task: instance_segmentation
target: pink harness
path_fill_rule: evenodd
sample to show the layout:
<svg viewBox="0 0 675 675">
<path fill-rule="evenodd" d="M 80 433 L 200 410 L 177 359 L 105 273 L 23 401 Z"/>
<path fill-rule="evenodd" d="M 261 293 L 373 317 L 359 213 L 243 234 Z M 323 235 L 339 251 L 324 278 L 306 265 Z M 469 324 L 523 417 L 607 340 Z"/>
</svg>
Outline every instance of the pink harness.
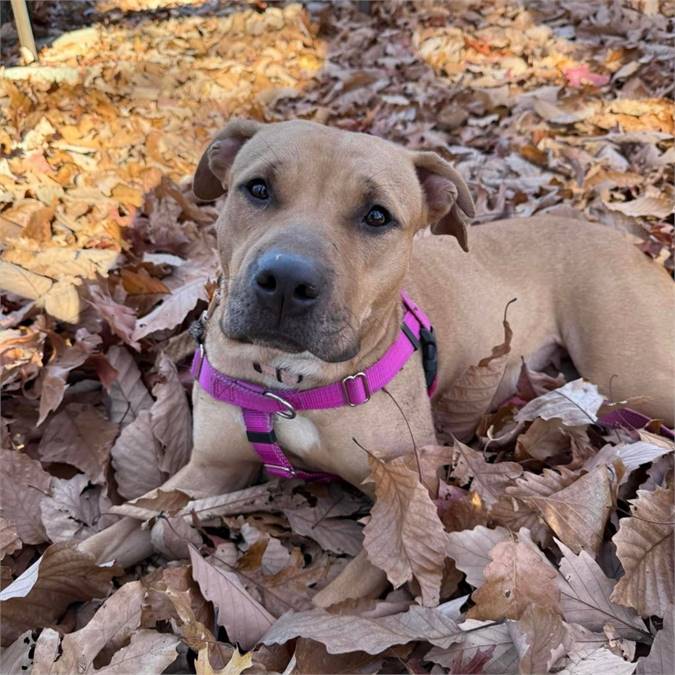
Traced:
<svg viewBox="0 0 675 675">
<path fill-rule="evenodd" d="M 401 370 L 415 351 L 420 350 L 422 355 L 428 395 L 432 396 L 436 386 L 437 359 L 435 338 L 428 316 L 402 291 L 402 299 L 405 310 L 400 333 L 394 342 L 377 362 L 362 371 L 346 377 L 336 383 L 306 390 L 281 389 L 270 390 L 258 385 L 229 377 L 213 367 L 206 356 L 203 341 L 195 353 L 192 366 L 193 377 L 212 398 L 238 406 L 242 411 L 249 441 L 260 458 L 269 475 L 310 480 L 328 480 L 336 478 L 333 474 L 295 469 L 278 443 L 273 426 L 273 415 L 294 419 L 297 410 L 318 410 L 348 406 L 353 407 L 367 403 L 374 393 L 384 388 Z"/>
</svg>

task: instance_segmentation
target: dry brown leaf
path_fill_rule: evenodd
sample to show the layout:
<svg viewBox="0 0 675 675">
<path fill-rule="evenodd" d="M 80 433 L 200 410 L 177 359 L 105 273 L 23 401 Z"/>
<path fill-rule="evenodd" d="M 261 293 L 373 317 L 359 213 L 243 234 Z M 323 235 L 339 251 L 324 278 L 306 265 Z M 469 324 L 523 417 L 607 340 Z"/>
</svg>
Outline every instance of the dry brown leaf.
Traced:
<svg viewBox="0 0 675 675">
<path fill-rule="evenodd" d="M 76 331 L 74 344 L 68 347 L 58 356 L 48 364 L 41 374 L 39 381 L 41 389 L 38 426 L 44 421 L 49 413 L 58 408 L 63 398 L 66 388 L 66 382 L 69 372 L 82 365 L 101 342 L 101 338 L 97 335 L 92 335 L 85 328 L 81 328 Z"/>
<path fill-rule="evenodd" d="M 217 620 L 226 630 L 231 641 L 239 644 L 247 650 L 256 644 L 274 622 L 274 617 L 247 592 L 235 573 L 224 571 L 204 560 L 194 547 L 190 545 L 189 549 L 194 579 L 198 583 L 204 597 L 212 602 L 217 610 Z"/>
<path fill-rule="evenodd" d="M 156 399 L 150 410 L 150 423 L 154 436 L 162 445 L 163 453 L 159 461 L 159 468 L 164 472 L 173 475 L 188 462 L 192 446 L 192 421 L 190 409 L 184 388 L 179 379 L 176 367 L 166 355 L 160 354 L 157 364 L 157 369 L 161 379 L 153 388 L 153 394 Z"/>
<path fill-rule="evenodd" d="M 663 617 L 670 606 L 675 588 L 673 577 L 675 570 L 673 547 L 674 510 L 673 505 L 673 488 L 658 487 L 653 491 L 637 490 L 638 499 L 631 500 L 631 516 L 620 520 L 619 531 L 612 539 L 617 549 L 617 555 L 625 572 L 612 592 L 611 600 L 622 605 L 635 608 L 641 616 L 657 615 Z"/>
<path fill-rule="evenodd" d="M 525 674 L 551 673 L 551 668 L 566 651 L 565 645 L 567 632 L 559 614 L 551 609 L 530 605 L 523 613 L 518 622 L 518 628 L 522 631 L 526 647 L 524 652 L 521 656 L 519 664 L 519 672 Z"/>
<path fill-rule="evenodd" d="M 488 507 L 492 506 L 504 495 L 505 489 L 515 481 L 523 472 L 522 467 L 514 462 L 488 463 L 484 458 L 482 453 L 473 449 L 459 441 L 455 441 L 453 448 L 452 469 L 452 474 L 463 486 L 471 482 L 471 489 L 479 495 Z"/>
<path fill-rule="evenodd" d="M 105 472 L 108 465 L 109 453 L 118 431 L 117 425 L 110 422 L 93 406 L 75 403 L 69 403 L 56 415 L 52 417 L 46 427 L 38 449 L 41 459 L 46 462 L 58 462 L 72 465 L 84 472 L 93 483 L 102 484 L 105 480 Z"/>
<path fill-rule="evenodd" d="M 570 664 L 564 669 L 557 671 L 560 675 L 630 675 L 635 671 L 636 664 L 625 661 L 622 657 L 615 654 L 607 648 L 601 647 L 590 652 L 585 651 L 578 655 L 574 655 L 570 657 Z"/>
<path fill-rule="evenodd" d="M 506 541 L 497 544 L 490 552 L 491 562 L 484 570 L 485 583 L 472 596 L 475 604 L 466 615 L 470 618 L 500 620 L 505 618 L 518 619 L 530 604 L 559 612 L 560 594 L 556 586 L 557 572 L 532 542 L 527 530 L 521 529 L 518 535 L 518 541 Z M 531 583 L 535 578 L 537 583 Z"/>
<path fill-rule="evenodd" d="M 419 583 L 422 595 L 422 604 L 432 606 L 438 603 L 445 556 L 445 534 L 436 509 L 426 488 L 420 483 L 418 475 L 407 467 L 404 459 L 398 458 L 386 463 L 369 454 L 370 479 L 375 485 L 376 500 L 371 512 L 371 518 L 364 530 L 364 547 L 370 561 L 376 566 L 385 571 L 390 582 L 396 587 L 414 578 Z"/>
<path fill-rule="evenodd" d="M 115 522 L 117 518 L 108 514 L 112 504 L 101 486 L 90 486 L 87 477 L 82 474 L 78 474 L 71 479 L 52 479 L 51 495 L 44 498 L 40 505 L 42 522 L 50 541 L 57 543 L 83 540 Z"/>
<path fill-rule="evenodd" d="M 167 473 L 161 471 L 159 467 L 161 456 L 161 449 L 158 442 L 152 433 L 150 411 L 142 409 L 132 423 L 123 428 L 117 440 L 111 450 L 111 457 L 119 492 L 124 498 L 131 499 L 138 497 L 163 484 L 168 477 Z"/>
<path fill-rule="evenodd" d="M 675 637 L 674 626 L 675 608 L 672 604 L 664 613 L 663 627 L 657 633 L 652 644 L 649 655 L 638 659 L 637 668 L 636 672 L 640 675 L 662 675 L 675 672 Z"/>
<path fill-rule="evenodd" d="M 114 566 L 99 567 L 95 563 L 93 556 L 84 553 L 66 544 L 52 544 L 45 552 L 42 557 L 21 576 L 0 593 L 0 603 L 3 619 L 2 644 L 11 643 L 19 634 L 28 628 L 36 629 L 55 622 L 69 604 L 76 601 L 88 600 L 94 597 L 104 597 L 109 592 L 111 579 L 122 573 L 121 568 Z"/>
<path fill-rule="evenodd" d="M 195 266 L 190 270 L 185 270 L 182 266 L 176 270 L 172 279 L 166 281 L 166 285 L 170 287 L 171 293 L 163 299 L 161 303 L 149 313 L 137 320 L 133 340 L 139 340 L 160 330 L 172 328 L 181 323 L 200 300 L 207 301 L 208 297 L 205 286 L 213 271 L 211 267 L 204 267 L 200 268 Z"/>
<path fill-rule="evenodd" d="M 47 540 L 40 516 L 40 503 L 49 492 L 51 476 L 43 470 L 39 462 L 18 451 L 0 450 L 0 493 L 3 499 L 0 506 L 2 517 L 15 528 L 19 538 L 24 544 L 38 544 Z"/>
<path fill-rule="evenodd" d="M 610 623 L 619 636 L 629 639 L 644 640 L 647 634 L 644 624 L 634 611 L 616 604 L 610 599 L 615 583 L 607 577 L 595 561 L 584 549 L 577 555 L 562 543 L 556 541 L 563 555 L 559 565 L 560 575 L 557 581 L 561 596 L 561 610 L 566 621 L 577 624 L 594 631 L 601 631 L 606 624 Z"/>
<path fill-rule="evenodd" d="M 518 457 L 529 456 L 543 462 L 558 455 L 570 446 L 570 440 L 561 421 L 557 419 L 547 420 L 536 418 L 524 434 L 520 435 L 517 440 Z"/>
<path fill-rule="evenodd" d="M 179 517 L 172 517 L 164 516 L 155 522 L 151 530 L 151 543 L 156 550 L 169 560 L 180 560 L 189 558 L 188 544 L 201 545 L 202 538 L 198 531 L 185 520 Z"/>
<path fill-rule="evenodd" d="M 524 499 L 528 497 L 548 497 L 570 485 L 577 479 L 578 474 L 560 466 L 558 471 L 544 469 L 542 475 L 526 472 L 511 485 L 505 489 L 505 494 L 490 511 L 490 516 L 496 523 L 514 531 L 524 527 L 530 530 L 532 538 L 542 546 L 550 544 L 551 532 L 548 526 L 543 520 L 538 511 L 528 506 Z"/>
<path fill-rule="evenodd" d="M 606 523 L 614 504 L 614 496 L 615 474 L 610 467 L 601 466 L 582 476 L 566 487 L 549 495 L 543 496 L 521 496 L 520 500 L 540 513 L 542 517 L 559 538 L 576 553 L 583 549 L 587 550 L 596 556 L 601 545 Z"/>
<path fill-rule="evenodd" d="M 117 372 L 117 378 L 108 391 L 109 401 L 108 407 L 109 417 L 111 421 L 125 426 L 133 422 L 139 412 L 152 406 L 153 400 L 142 381 L 140 371 L 130 353 L 124 347 L 114 346 L 108 350 L 106 355 L 110 364 Z"/>
<path fill-rule="evenodd" d="M 91 304 L 102 318 L 106 321 L 112 332 L 123 340 L 127 345 L 138 351 L 140 349 L 140 344 L 133 340 L 132 336 L 136 320 L 136 313 L 134 309 L 115 301 L 106 290 L 96 284 L 88 287 L 89 294 L 91 298 Z"/>
<path fill-rule="evenodd" d="M 597 413 L 605 398 L 599 393 L 596 386 L 587 382 L 582 379 L 578 379 L 550 392 L 542 395 L 525 405 L 515 416 L 516 421 L 531 421 L 539 417 L 545 420 L 560 419 L 564 425 L 571 427 L 597 422 Z"/>
<path fill-rule="evenodd" d="M 467 582 L 475 588 L 480 588 L 484 582 L 484 569 L 491 561 L 490 552 L 498 543 L 507 541 L 511 538 L 509 532 L 500 526 L 492 530 L 482 526 L 478 526 L 470 530 L 447 533 L 448 544 L 446 550 L 447 556 L 453 559 L 457 568 L 465 573 Z"/>
<path fill-rule="evenodd" d="M 470 366 L 464 373 L 453 381 L 452 386 L 434 402 L 434 413 L 435 421 L 444 433 L 465 441 L 469 440 L 473 435 L 482 415 L 487 412 L 502 380 L 511 349 L 512 331 L 506 317 L 506 309 L 503 322 L 504 332 L 504 343 L 493 347 L 491 354 L 480 360 L 478 364 Z"/>
<path fill-rule="evenodd" d="M 585 468 L 589 470 L 601 465 L 610 465 L 617 460 L 621 461 L 626 470 L 624 481 L 632 471 L 643 465 L 654 461 L 665 455 L 675 452 L 675 443 L 662 438 L 659 444 L 642 440 L 633 443 L 614 445 L 608 444 L 601 449 L 584 464 Z"/>
<path fill-rule="evenodd" d="M 605 202 L 606 206 L 611 210 L 620 212 L 627 216 L 638 217 L 652 216 L 663 219 L 669 216 L 675 209 L 675 201 L 666 195 L 657 193 L 652 195 L 642 195 L 637 198 L 627 202 Z"/>
<path fill-rule="evenodd" d="M 10 554 L 21 548 L 22 544 L 18 536 L 15 525 L 11 523 L 4 518 L 0 516 L 0 561 L 6 555 Z"/>
<path fill-rule="evenodd" d="M 278 620 L 262 638 L 263 645 L 283 644 L 297 637 L 309 638 L 322 643 L 330 654 L 350 653 L 357 650 L 372 654 L 378 654 L 395 645 L 402 645 L 415 640 L 424 640 L 440 647 L 446 648 L 451 644 L 462 639 L 462 634 L 455 621 L 445 616 L 441 609 L 412 606 L 409 610 L 403 613 L 368 619 L 353 615 L 342 615 L 332 614 L 323 609 L 316 609 L 304 612 L 287 613 Z"/>
<path fill-rule="evenodd" d="M 249 652 L 243 655 L 239 653 L 238 649 L 235 649 L 229 662 L 222 669 L 214 670 L 209 660 L 209 652 L 208 647 L 204 647 L 199 651 L 196 663 L 196 675 L 241 675 L 242 672 L 253 666 L 253 653 Z"/>
<path fill-rule="evenodd" d="M 10 645 L 6 648 L 0 651 L 0 672 L 9 675 L 14 675 L 20 673 L 31 671 L 32 662 L 31 653 L 35 645 L 35 641 L 32 636 L 32 631 L 28 630 L 22 634 Z"/>
<path fill-rule="evenodd" d="M 445 649 L 434 647 L 425 656 L 425 660 L 431 661 L 447 669 L 452 673 L 467 673 L 480 669 L 479 673 L 498 675 L 518 672 L 519 655 L 513 640 L 513 622 L 498 623 L 468 619 L 458 626 L 463 632 L 462 641 Z"/>
<path fill-rule="evenodd" d="M 132 634 L 129 644 L 116 652 L 108 665 L 91 672 L 106 675 L 128 675 L 130 664 L 133 664 L 134 671 L 140 673 L 162 673 L 175 661 L 178 655 L 179 638 L 172 634 L 162 633 L 151 630 L 139 629 Z M 60 671 L 65 675 L 68 671 Z"/>
<path fill-rule="evenodd" d="M 354 520 L 343 518 L 324 518 L 318 509 L 311 507 L 305 507 L 296 509 L 285 509 L 284 512 L 293 531 L 303 536 L 307 536 L 313 539 L 324 549 L 340 554 L 345 553 L 355 557 L 363 547 L 363 536 L 362 527 Z"/>
</svg>

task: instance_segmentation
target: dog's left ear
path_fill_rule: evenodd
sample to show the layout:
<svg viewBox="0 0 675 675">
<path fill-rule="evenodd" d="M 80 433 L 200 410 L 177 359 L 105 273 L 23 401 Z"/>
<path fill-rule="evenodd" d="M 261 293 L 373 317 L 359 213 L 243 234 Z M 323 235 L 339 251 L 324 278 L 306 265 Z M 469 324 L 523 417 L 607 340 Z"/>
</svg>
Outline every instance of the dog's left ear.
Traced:
<svg viewBox="0 0 675 675">
<path fill-rule="evenodd" d="M 200 199 L 206 201 L 213 201 L 225 193 L 230 169 L 239 150 L 263 125 L 253 120 L 233 119 L 214 138 L 204 152 L 197 167 L 193 181 L 193 193 Z"/>
<path fill-rule="evenodd" d="M 463 250 L 468 251 L 468 240 L 467 221 L 474 217 L 475 213 L 474 203 L 468 188 L 461 175 L 450 164 L 433 151 L 420 151 L 412 154 L 416 172 L 424 193 L 431 229 L 434 234 L 449 234 L 456 237 Z"/>
</svg>

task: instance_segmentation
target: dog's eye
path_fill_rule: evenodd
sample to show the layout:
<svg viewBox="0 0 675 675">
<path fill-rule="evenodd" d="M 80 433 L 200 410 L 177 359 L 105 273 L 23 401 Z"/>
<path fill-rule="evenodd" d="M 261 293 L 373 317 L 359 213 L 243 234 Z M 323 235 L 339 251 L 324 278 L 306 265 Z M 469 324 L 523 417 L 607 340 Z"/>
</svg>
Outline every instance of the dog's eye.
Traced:
<svg viewBox="0 0 675 675">
<path fill-rule="evenodd" d="M 375 205 L 369 210 L 364 219 L 364 221 L 368 226 L 376 228 L 388 225 L 391 221 L 391 215 L 383 206 Z"/>
<path fill-rule="evenodd" d="M 246 189 L 253 198 L 262 201 L 269 199 L 269 191 L 266 183 L 263 179 L 257 178 L 250 181 L 246 184 Z"/>
</svg>

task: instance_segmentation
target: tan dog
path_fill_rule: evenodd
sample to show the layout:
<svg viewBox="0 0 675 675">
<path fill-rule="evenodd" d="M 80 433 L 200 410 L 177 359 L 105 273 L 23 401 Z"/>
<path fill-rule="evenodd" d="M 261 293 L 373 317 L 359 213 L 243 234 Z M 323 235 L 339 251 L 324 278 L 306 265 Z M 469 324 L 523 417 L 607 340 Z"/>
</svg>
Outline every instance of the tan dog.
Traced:
<svg viewBox="0 0 675 675">
<path fill-rule="evenodd" d="M 461 374 L 503 340 L 502 315 L 509 299 L 519 299 L 508 312 L 513 332 L 512 357 L 494 403 L 513 393 L 522 357 L 536 369 L 546 363 L 554 350 L 564 345 L 580 373 L 615 399 L 645 397 L 633 406 L 673 424 L 674 289 L 666 273 L 609 228 L 557 218 L 541 217 L 497 223 L 472 230 L 470 254 L 465 219 L 474 215 L 470 194 L 458 173 L 435 153 L 410 151 L 380 139 L 299 121 L 267 125 L 237 120 L 227 125 L 206 150 L 195 175 L 194 192 L 205 200 L 229 193 L 216 226 L 223 273 L 222 299 L 208 321 L 205 350 L 212 365 L 226 374 L 273 388 L 288 386 L 306 388 L 336 382 L 376 361 L 397 336 L 402 314 L 400 291 L 404 287 L 431 318 L 439 345 L 439 398 Z M 360 488 L 368 472 L 367 456 L 351 439 L 389 459 L 411 451 L 411 431 L 417 446 L 435 442 L 430 403 L 426 393 L 421 359 L 414 355 L 395 379 L 365 405 L 302 413 L 292 420 L 276 419 L 274 431 L 294 465 L 336 474 Z M 214 400 L 197 385 L 194 390 L 194 447 L 190 463 L 162 487 L 183 489 L 195 496 L 215 495 L 245 487 L 257 476 L 261 463 L 247 439 L 240 409 Z M 124 519 L 81 545 L 102 560 L 114 558 L 127 565 L 151 553 L 149 537 L 132 519 Z M 383 576 L 363 563 L 353 576 L 353 595 L 378 589 Z M 434 232 L 451 236 L 413 238 L 431 222 Z"/>
</svg>

